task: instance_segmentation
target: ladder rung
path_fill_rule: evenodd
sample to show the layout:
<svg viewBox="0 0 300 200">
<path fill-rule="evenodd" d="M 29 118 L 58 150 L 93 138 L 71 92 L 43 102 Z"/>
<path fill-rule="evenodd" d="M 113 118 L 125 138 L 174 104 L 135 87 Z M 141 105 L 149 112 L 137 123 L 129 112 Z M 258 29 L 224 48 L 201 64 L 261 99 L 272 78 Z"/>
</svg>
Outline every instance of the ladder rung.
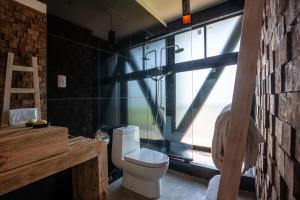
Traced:
<svg viewBox="0 0 300 200">
<path fill-rule="evenodd" d="M 34 93 L 34 89 L 32 88 L 11 88 L 11 93 Z"/>
<path fill-rule="evenodd" d="M 13 71 L 17 71 L 28 72 L 33 72 L 33 68 L 32 67 L 28 67 L 22 66 L 13 65 L 12 68 Z"/>
</svg>

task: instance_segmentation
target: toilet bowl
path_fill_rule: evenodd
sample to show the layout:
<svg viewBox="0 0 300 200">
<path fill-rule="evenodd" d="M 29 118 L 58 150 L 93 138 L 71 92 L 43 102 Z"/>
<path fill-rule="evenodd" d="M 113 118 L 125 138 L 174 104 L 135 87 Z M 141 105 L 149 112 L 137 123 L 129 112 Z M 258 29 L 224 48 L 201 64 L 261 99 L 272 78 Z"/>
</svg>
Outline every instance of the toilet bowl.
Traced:
<svg viewBox="0 0 300 200">
<path fill-rule="evenodd" d="M 158 198 L 160 195 L 161 179 L 165 174 L 168 168 L 169 162 L 169 157 L 165 154 L 150 149 L 144 148 L 140 148 L 139 128 L 135 126 L 128 126 L 126 127 L 122 127 L 114 130 L 113 134 L 112 155 L 112 162 L 119 168 L 123 170 L 123 177 L 122 186 L 130 190 L 148 198 Z"/>
</svg>

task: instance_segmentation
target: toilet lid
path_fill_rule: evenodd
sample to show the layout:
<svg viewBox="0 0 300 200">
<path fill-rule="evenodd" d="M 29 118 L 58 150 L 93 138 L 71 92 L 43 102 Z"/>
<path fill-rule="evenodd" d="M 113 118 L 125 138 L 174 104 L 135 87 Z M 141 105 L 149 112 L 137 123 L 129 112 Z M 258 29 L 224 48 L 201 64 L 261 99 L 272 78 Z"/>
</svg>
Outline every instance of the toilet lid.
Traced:
<svg viewBox="0 0 300 200">
<path fill-rule="evenodd" d="M 125 156 L 124 158 L 126 161 L 134 163 L 142 166 L 151 167 L 161 167 L 165 165 L 169 162 L 169 158 L 166 154 L 160 153 L 160 152 L 144 148 L 139 149 Z"/>
</svg>

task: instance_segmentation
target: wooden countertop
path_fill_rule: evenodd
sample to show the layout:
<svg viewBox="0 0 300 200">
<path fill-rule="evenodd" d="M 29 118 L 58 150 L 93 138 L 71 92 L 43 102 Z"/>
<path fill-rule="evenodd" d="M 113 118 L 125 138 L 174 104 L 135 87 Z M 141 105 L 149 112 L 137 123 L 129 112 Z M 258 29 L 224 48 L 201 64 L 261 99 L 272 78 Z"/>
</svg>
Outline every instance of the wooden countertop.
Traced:
<svg viewBox="0 0 300 200">
<path fill-rule="evenodd" d="M 60 127 L 52 126 L 45 128 L 37 128 L 25 127 L 25 125 L 19 125 L 15 126 L 9 126 L 4 128 L 0 128 L 0 174 L 5 172 L 28 164 L 34 162 L 53 156 L 60 154 L 68 150 L 68 129 L 65 127 Z"/>
<path fill-rule="evenodd" d="M 107 146 L 105 142 L 101 142 L 97 140 L 80 137 L 76 137 L 68 140 L 68 149 L 66 152 L 47 158 L 37 161 L 15 169 L 1 173 L 0 174 L 0 195 L 2 195 L 39 180 L 69 168 L 73 168 L 73 192 L 74 199 L 108 199 L 108 194 L 107 190 L 108 186 L 107 169 Z M 88 170 L 93 173 L 83 173 Z"/>
</svg>

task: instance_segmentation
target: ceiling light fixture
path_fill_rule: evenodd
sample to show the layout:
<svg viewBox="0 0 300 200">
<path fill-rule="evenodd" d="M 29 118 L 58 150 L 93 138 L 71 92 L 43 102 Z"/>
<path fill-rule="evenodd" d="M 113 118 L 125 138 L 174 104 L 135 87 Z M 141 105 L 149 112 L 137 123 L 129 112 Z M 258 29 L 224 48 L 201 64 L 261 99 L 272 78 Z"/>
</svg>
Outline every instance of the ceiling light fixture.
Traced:
<svg viewBox="0 0 300 200">
<path fill-rule="evenodd" d="M 187 25 L 191 23 L 190 5 L 190 0 L 182 0 L 182 12 L 183 12 L 182 16 L 182 20 L 184 25 Z"/>
</svg>

